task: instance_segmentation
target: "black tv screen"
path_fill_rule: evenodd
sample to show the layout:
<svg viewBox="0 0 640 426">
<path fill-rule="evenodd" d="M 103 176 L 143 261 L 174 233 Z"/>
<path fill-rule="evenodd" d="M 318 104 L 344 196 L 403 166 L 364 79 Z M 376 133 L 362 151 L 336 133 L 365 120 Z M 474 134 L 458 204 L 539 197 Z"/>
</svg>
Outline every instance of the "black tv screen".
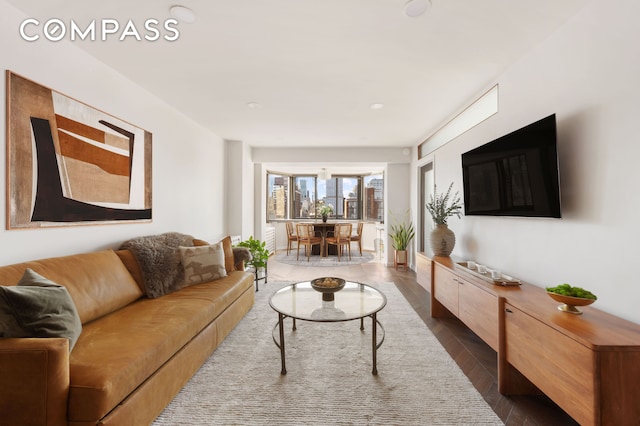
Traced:
<svg viewBox="0 0 640 426">
<path fill-rule="evenodd" d="M 556 118 L 554 114 L 463 154 L 462 159 L 464 199 L 465 215 L 516 216 L 561 218 L 556 128 Z"/>
</svg>

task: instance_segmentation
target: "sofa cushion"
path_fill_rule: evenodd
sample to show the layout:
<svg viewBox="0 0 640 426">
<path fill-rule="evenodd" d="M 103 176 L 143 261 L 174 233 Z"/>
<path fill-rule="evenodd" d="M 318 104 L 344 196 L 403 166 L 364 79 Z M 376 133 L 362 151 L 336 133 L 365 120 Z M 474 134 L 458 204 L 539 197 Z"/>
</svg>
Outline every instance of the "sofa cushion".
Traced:
<svg viewBox="0 0 640 426">
<path fill-rule="evenodd" d="M 27 268 L 17 286 L 0 286 L 0 337 L 65 337 L 69 339 L 69 348 L 72 350 L 82 330 L 82 325 L 74 304 L 66 288 L 49 280 Z"/>
<path fill-rule="evenodd" d="M 70 355 L 69 422 L 92 422 L 100 419 L 123 400 L 227 308 L 246 291 L 253 291 L 253 276 L 244 272 L 233 272 L 228 276 L 215 281 L 193 285 L 156 299 L 143 298 L 109 315 L 85 325 L 75 349 Z"/>
<path fill-rule="evenodd" d="M 180 247 L 181 261 L 185 272 L 184 276 L 186 285 L 190 285 L 214 280 L 227 276 L 224 254 L 222 244 L 217 244 L 194 247 Z"/>
<path fill-rule="evenodd" d="M 141 297 L 142 293 L 131 275 L 120 259 L 112 249 L 96 252 L 86 253 L 69 256 L 45 259 L 0 267 L 0 284 L 7 285 L 15 285 L 20 279 L 28 267 L 43 276 L 65 287 L 69 293 L 74 303 L 83 324 L 112 312 L 132 302 Z"/>
<path fill-rule="evenodd" d="M 224 238 L 218 243 L 222 243 L 224 252 L 225 260 L 225 267 L 227 274 L 231 272 L 236 270 L 235 266 L 236 262 L 234 256 L 232 241 L 230 236 Z M 209 245 L 209 243 L 203 240 L 197 239 L 193 240 L 195 246 L 200 246 Z"/>
<path fill-rule="evenodd" d="M 126 249 L 116 250 L 115 252 L 123 263 L 138 285 L 142 293 L 144 293 L 144 283 L 141 269 L 136 258 L 132 251 Z"/>
<path fill-rule="evenodd" d="M 229 273 L 236 270 L 235 265 L 234 256 L 232 246 L 232 241 L 230 235 L 221 240 L 223 247 L 225 255 L 225 266 L 227 273 Z"/>
</svg>

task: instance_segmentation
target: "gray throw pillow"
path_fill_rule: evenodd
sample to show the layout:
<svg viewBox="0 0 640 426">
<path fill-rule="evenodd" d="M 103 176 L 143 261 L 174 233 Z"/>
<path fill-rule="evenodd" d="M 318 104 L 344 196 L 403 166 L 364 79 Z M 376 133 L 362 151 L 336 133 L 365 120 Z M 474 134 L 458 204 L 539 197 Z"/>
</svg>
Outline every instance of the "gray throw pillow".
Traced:
<svg viewBox="0 0 640 426">
<path fill-rule="evenodd" d="M 26 269 L 24 275 L 16 286 L 0 286 L 0 337 L 67 337 L 70 342 L 70 350 L 73 348 L 82 330 L 82 325 L 76 308 L 66 288 L 49 280 L 30 269 Z"/>
</svg>

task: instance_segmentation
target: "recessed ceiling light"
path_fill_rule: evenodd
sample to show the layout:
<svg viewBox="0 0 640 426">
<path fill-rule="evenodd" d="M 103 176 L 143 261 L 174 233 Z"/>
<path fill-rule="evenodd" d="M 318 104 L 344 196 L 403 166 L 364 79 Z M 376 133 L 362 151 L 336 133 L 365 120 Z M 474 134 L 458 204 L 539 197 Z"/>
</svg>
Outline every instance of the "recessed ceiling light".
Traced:
<svg viewBox="0 0 640 426">
<path fill-rule="evenodd" d="M 380 103 L 374 103 L 370 105 L 370 109 L 374 110 L 378 110 L 383 108 L 384 106 L 384 104 Z"/>
<path fill-rule="evenodd" d="M 262 105 L 260 103 L 256 102 L 248 102 L 247 105 L 248 108 L 253 109 L 257 109 L 262 108 Z"/>
<path fill-rule="evenodd" d="M 184 6 L 175 5 L 170 8 L 170 12 L 172 16 L 185 23 L 194 23 L 196 20 L 196 16 L 194 12 L 190 9 Z"/>
<path fill-rule="evenodd" d="M 409 17 L 418 17 L 422 15 L 428 8 L 431 4 L 431 0 L 410 0 L 405 6 L 405 14 Z"/>
</svg>

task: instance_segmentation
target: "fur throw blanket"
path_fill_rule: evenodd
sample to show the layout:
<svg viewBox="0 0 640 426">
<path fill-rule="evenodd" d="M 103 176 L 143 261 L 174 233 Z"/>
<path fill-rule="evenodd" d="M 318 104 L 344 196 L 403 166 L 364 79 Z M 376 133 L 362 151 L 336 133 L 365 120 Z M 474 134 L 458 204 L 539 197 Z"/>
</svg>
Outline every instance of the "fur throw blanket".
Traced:
<svg viewBox="0 0 640 426">
<path fill-rule="evenodd" d="M 119 249 L 128 249 L 133 253 L 141 269 L 146 296 L 150 298 L 156 298 L 177 290 L 184 286 L 184 272 L 181 262 L 179 247 L 194 247 L 192 236 L 175 232 L 163 233 L 165 234 L 139 237 L 125 241 Z"/>
<path fill-rule="evenodd" d="M 233 247 L 232 249 L 234 256 L 234 262 L 237 266 L 242 260 L 245 264 L 249 261 L 252 260 L 252 255 L 249 249 L 245 247 Z"/>
</svg>

